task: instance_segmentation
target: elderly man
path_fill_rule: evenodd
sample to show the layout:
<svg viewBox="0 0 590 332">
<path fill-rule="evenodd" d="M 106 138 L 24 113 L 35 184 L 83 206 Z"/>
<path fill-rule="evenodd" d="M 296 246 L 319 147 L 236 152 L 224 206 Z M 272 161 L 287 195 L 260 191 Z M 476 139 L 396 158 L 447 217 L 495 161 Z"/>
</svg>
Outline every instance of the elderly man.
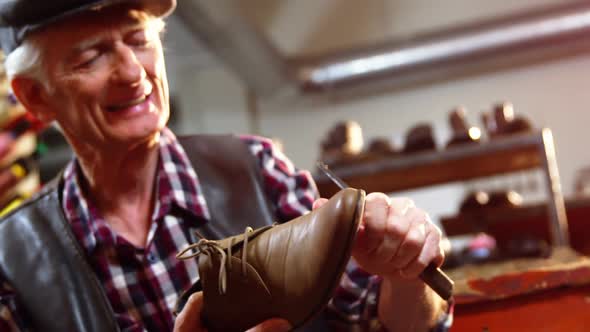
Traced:
<svg viewBox="0 0 590 332">
<path fill-rule="evenodd" d="M 167 331 L 205 331 L 200 312 L 203 304 L 201 292 L 193 294 L 176 320 L 172 310 L 180 294 L 200 279 L 194 262 L 177 260 L 175 254 L 193 242 L 193 230 L 215 225 L 221 197 L 206 194 L 203 188 L 212 186 L 208 172 L 192 154 L 193 145 L 208 142 L 206 137 L 183 143 L 166 128 L 169 112 L 168 88 L 160 33 L 164 26 L 162 19 L 174 10 L 174 0 L 56 0 L 52 1 L 8 0 L 0 2 L 1 42 L 7 56 L 6 67 L 13 92 L 28 111 L 44 122 L 57 122 L 75 153 L 75 158 L 53 183 L 48 184 L 40 194 L 0 222 L 0 330 Z M 399 331 L 426 331 L 432 328 L 443 330 L 448 326 L 447 304 L 420 281 L 418 275 L 430 261 L 441 265 L 440 232 L 408 199 L 390 199 L 382 193 L 372 193 L 366 196 L 364 216 L 351 253 L 360 268 L 352 260 L 333 299 L 324 313 L 332 320 L 340 320 L 339 327 L 348 324 Z M 255 160 L 274 219 L 283 222 L 295 218 L 324 203 L 324 199 L 316 199 L 316 189 L 308 172 L 299 171 L 265 139 L 242 135 L 237 141 Z M 289 329 L 288 322 L 270 319 L 253 330 L 281 331 Z M 257 210 L 260 203 L 248 194 L 239 199 Z M 226 155 L 234 153 L 216 146 L 215 153 Z M 229 188 L 227 195 L 239 195 Z M 234 177 L 224 181 L 239 181 Z"/>
</svg>

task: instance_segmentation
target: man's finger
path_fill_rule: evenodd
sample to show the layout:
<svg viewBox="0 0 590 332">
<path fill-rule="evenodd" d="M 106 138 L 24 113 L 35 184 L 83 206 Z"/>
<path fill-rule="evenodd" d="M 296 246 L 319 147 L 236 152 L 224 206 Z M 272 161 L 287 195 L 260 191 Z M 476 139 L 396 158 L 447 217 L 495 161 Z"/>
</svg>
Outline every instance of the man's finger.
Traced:
<svg viewBox="0 0 590 332">
<path fill-rule="evenodd" d="M 393 197 L 392 199 L 391 197 L 390 205 L 393 213 L 400 216 L 404 216 L 410 209 L 414 209 L 415 205 L 414 201 L 406 197 Z"/>
<path fill-rule="evenodd" d="M 413 224 L 408 231 L 395 256 L 392 260 L 392 265 L 399 269 L 405 268 L 408 264 L 418 257 L 423 248 L 426 237 L 426 230 L 424 224 Z"/>
<path fill-rule="evenodd" d="M 396 215 L 391 208 L 386 221 L 386 227 L 381 241 L 376 248 L 370 253 L 375 259 L 379 259 L 383 262 L 391 262 L 395 257 L 399 249 L 400 245 L 405 238 L 406 234 L 410 228 L 410 224 L 407 217 Z"/>
<path fill-rule="evenodd" d="M 425 243 L 418 257 L 404 268 L 402 271 L 402 275 L 408 278 L 416 278 L 426 267 L 430 262 L 434 262 L 436 264 L 435 260 L 439 257 L 441 252 L 440 247 L 440 235 L 433 230 L 428 233 Z"/>
<path fill-rule="evenodd" d="M 365 200 L 365 207 L 363 219 L 363 223 L 364 231 L 361 235 L 365 238 L 363 242 L 367 245 L 364 249 L 367 253 L 374 253 L 382 242 L 386 231 L 390 200 L 385 194 L 379 193 L 370 193 Z"/>
<path fill-rule="evenodd" d="M 399 248 L 411 227 L 412 220 L 405 215 L 396 213 L 397 209 L 392 206 L 389 211 L 385 233 L 382 245 L 386 252 L 384 259 L 389 262 L 397 255 Z"/>
<path fill-rule="evenodd" d="M 189 331 L 205 331 L 204 327 L 201 321 L 201 315 L 203 304 L 203 299 L 202 292 L 198 292 L 191 295 L 187 301 L 183 309 L 180 313 L 176 318 L 174 328 L 174 332 Z"/>
</svg>

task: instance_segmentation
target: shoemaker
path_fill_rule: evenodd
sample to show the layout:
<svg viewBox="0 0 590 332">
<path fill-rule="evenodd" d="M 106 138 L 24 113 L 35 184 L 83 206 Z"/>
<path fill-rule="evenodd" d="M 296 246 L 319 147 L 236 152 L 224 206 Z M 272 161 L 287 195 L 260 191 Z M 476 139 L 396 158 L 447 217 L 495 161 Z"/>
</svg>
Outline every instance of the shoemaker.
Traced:
<svg viewBox="0 0 590 332">
<path fill-rule="evenodd" d="M 194 260 L 178 260 L 175 255 L 195 241 L 195 229 L 208 236 L 224 238 L 244 231 L 227 223 L 244 210 L 244 218 L 270 211 L 269 221 L 287 222 L 327 202 L 320 198 L 309 172 L 299 170 L 266 139 L 250 136 L 177 138 L 166 126 L 169 116 L 169 95 L 161 37 L 165 18 L 175 9 L 175 0 L 5 0 L 0 2 L 0 42 L 6 56 L 5 66 L 13 92 L 28 111 L 45 123 L 57 123 L 75 153 L 75 157 L 57 178 L 0 223 L 0 331 L 206 331 L 200 316 L 204 300 L 201 292 L 194 293 L 176 318 L 173 310 L 179 296 L 200 278 Z M 451 322 L 447 304 L 417 278 L 430 261 L 441 265 L 440 230 L 408 199 L 391 199 L 381 193 L 367 194 L 360 229 L 352 248 L 352 259 L 333 297 L 322 316 L 331 325 L 402 331 L 446 330 Z M 221 169 L 241 166 L 249 157 L 261 178 L 259 193 L 255 184 L 244 190 L 253 174 L 223 176 Z M 280 331 L 290 329 L 288 321 L 276 318 L 260 323 L 253 331 Z M 239 157 L 242 149 L 248 158 Z"/>
</svg>

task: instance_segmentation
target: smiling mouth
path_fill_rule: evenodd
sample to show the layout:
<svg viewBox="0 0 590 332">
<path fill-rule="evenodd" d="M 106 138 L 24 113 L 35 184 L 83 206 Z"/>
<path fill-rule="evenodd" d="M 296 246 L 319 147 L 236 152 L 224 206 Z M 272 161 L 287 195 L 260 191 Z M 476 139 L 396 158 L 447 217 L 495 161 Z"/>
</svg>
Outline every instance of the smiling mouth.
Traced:
<svg viewBox="0 0 590 332">
<path fill-rule="evenodd" d="M 138 105 L 144 102 L 148 99 L 151 94 L 149 94 L 127 102 L 123 103 L 106 107 L 107 112 L 115 112 L 131 107 Z"/>
</svg>

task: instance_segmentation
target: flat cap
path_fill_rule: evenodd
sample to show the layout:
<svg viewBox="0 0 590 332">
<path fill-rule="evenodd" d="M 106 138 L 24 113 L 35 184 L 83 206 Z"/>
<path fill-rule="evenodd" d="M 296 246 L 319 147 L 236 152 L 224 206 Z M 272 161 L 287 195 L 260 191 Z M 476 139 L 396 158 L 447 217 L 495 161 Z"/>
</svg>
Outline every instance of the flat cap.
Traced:
<svg viewBox="0 0 590 332">
<path fill-rule="evenodd" d="M 136 4 L 157 17 L 164 17 L 170 14 L 176 6 L 176 0 L 40 0 L 0 0 L 0 44 L 5 54 L 8 54 L 20 45 L 29 33 L 37 29 L 62 19 L 85 11 L 97 9 L 119 4 Z"/>
</svg>

